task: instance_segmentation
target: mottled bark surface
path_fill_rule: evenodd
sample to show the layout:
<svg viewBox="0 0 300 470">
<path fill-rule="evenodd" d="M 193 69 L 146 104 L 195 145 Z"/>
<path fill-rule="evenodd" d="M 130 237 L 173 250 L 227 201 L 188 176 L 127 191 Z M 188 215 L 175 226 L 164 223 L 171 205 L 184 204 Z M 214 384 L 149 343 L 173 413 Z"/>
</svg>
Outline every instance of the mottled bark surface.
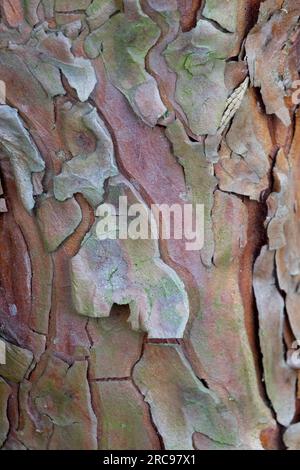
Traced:
<svg viewBox="0 0 300 470">
<path fill-rule="evenodd" d="M 299 368 L 296 340 L 300 340 L 300 118 L 295 81 L 300 77 L 300 1 L 296 0 L 40 0 L 2 0 L 0 7 L 0 79 L 6 84 L 6 97 L 0 106 L 0 161 L 1 173 L 0 218 L 0 338 L 6 349 L 6 362 L 0 366 L 0 449 L 300 449 Z M 151 204 L 204 204 L 205 246 L 199 251 L 186 251 L 186 239 L 154 240 L 100 240 L 97 234 L 98 206 L 106 201 L 114 205 L 118 196 L 126 196 L 131 203 L 141 203 L 147 215 Z"/>
</svg>

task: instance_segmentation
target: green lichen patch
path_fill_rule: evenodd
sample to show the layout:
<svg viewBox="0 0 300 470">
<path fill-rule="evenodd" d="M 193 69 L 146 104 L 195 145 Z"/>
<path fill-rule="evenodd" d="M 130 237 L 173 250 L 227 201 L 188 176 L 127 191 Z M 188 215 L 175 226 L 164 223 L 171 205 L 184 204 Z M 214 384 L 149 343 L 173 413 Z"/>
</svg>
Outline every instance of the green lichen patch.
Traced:
<svg viewBox="0 0 300 470">
<path fill-rule="evenodd" d="M 229 56 L 232 45 L 232 35 L 221 32 L 210 23 L 204 20 L 199 20 L 195 28 L 187 32 L 181 32 L 175 40 L 169 44 L 164 53 L 169 67 L 177 74 L 176 93 L 176 99 L 186 114 L 190 128 L 195 135 L 216 134 L 219 125 L 226 105 L 227 91 L 224 81 L 225 59 Z"/>
<path fill-rule="evenodd" d="M 29 211 L 34 207 L 35 202 L 33 196 L 33 188 L 31 178 L 31 173 L 43 171 L 45 167 L 44 162 L 38 150 L 24 126 L 18 114 L 17 110 L 6 105 L 2 105 L 0 108 L 0 143 L 5 153 L 10 160 L 20 196 L 25 208 Z"/>
</svg>

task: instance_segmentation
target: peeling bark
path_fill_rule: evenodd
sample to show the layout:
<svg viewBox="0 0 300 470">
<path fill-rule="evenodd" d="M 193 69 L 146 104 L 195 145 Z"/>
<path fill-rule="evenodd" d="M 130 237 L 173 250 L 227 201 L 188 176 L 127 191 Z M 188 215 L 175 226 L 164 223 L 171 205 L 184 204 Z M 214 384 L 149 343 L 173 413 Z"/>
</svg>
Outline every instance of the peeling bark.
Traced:
<svg viewBox="0 0 300 470">
<path fill-rule="evenodd" d="M 154 449 L 282 449 L 300 449 L 299 411 L 300 201 L 299 179 L 300 117 L 297 101 L 300 64 L 300 1 L 296 0 L 202 0 L 14 0 L 0 2 L 0 79 L 6 84 L 6 95 L 0 106 L 0 338 L 6 348 L 6 364 L 0 363 L 0 449 Z M 204 204 L 204 246 L 192 252 L 186 249 L 187 236 L 165 239 L 158 220 L 151 217 L 151 204 L 175 205 L 182 210 L 186 204 Z M 133 221 L 118 208 L 118 196 L 127 196 L 130 204 L 140 203 L 143 217 L 151 219 L 158 239 L 122 239 L 114 228 L 111 239 L 103 239 L 101 206 L 111 204 L 119 220 Z"/>
</svg>

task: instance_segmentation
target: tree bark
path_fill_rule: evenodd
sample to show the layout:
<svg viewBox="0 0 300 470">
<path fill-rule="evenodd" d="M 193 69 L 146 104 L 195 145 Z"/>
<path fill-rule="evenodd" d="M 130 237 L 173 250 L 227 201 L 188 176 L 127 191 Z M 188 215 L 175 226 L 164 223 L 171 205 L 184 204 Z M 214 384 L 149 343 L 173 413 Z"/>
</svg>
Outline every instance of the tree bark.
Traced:
<svg viewBox="0 0 300 470">
<path fill-rule="evenodd" d="M 27 0 L 1 1 L 0 62 L 1 97 L 0 114 L 0 144 L 1 191 L 0 200 L 0 449 L 170 449 L 300 449 L 299 397 L 300 283 L 300 154 L 299 73 L 300 67 L 299 0 L 177 0 Z M 165 239 L 158 223 L 159 239 L 100 239 L 100 212 L 105 202 L 118 210 L 117 199 L 126 196 L 130 205 L 139 203 L 148 218 L 152 204 L 176 205 L 179 210 L 204 204 L 204 244 L 201 249 L 187 250 L 187 236 Z"/>
</svg>

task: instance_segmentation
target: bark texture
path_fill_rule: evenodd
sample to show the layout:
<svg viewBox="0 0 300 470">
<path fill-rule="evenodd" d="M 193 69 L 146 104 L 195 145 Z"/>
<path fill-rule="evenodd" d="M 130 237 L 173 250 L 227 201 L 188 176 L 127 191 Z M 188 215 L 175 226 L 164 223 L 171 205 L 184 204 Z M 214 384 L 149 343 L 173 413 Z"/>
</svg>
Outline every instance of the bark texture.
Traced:
<svg viewBox="0 0 300 470">
<path fill-rule="evenodd" d="M 5 344 L 7 363 L 0 365 L 0 449 L 300 449 L 299 368 L 296 340 L 300 340 L 300 118 L 295 87 L 300 67 L 300 0 L 2 0 L 0 8 L 0 79 L 6 84 L 6 98 L 0 106 L 0 162 L 1 168 L 0 223 L 0 338 Z M 205 204 L 205 246 L 199 251 L 186 251 L 186 240 L 100 240 L 97 234 L 98 206 L 104 202 L 115 204 L 118 196 L 126 196 L 131 203 L 141 203 L 147 215 L 151 204 Z"/>
</svg>

